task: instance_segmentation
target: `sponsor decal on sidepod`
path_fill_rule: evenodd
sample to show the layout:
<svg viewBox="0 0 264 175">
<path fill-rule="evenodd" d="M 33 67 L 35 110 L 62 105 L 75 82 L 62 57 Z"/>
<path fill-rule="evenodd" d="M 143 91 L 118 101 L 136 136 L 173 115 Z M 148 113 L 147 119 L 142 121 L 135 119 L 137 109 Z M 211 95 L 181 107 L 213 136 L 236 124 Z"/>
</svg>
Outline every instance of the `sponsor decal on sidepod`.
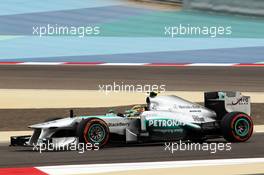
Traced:
<svg viewBox="0 0 264 175">
<path fill-rule="evenodd" d="M 167 119 L 152 119 L 148 120 L 148 126 L 151 127 L 163 127 L 161 128 L 165 127 L 163 128 L 172 127 L 176 127 L 183 126 L 186 124 L 183 122 L 181 122 L 177 120 Z"/>
</svg>

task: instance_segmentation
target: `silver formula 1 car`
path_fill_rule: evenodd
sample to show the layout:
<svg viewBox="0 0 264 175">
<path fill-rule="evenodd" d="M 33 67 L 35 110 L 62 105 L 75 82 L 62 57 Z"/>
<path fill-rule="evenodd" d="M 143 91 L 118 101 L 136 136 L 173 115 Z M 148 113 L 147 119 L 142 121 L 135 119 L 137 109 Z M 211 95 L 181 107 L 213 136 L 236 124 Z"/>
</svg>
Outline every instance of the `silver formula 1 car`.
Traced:
<svg viewBox="0 0 264 175">
<path fill-rule="evenodd" d="M 167 96 L 158 95 L 152 91 L 146 99 L 146 105 L 138 105 L 123 113 L 116 113 L 112 111 L 104 115 L 88 116 L 74 116 L 72 110 L 69 118 L 49 120 L 43 123 L 35 124 L 28 127 L 34 130 L 33 136 L 25 136 L 11 137 L 11 146 L 30 146 L 42 144 L 47 142 L 54 143 L 58 146 L 65 146 L 69 144 L 82 142 L 87 143 L 97 144 L 101 147 L 112 141 L 118 141 L 127 143 L 136 142 L 170 141 L 181 140 L 188 140 L 198 142 L 206 140 L 206 139 L 223 137 L 230 142 L 245 142 L 250 138 L 253 132 L 253 123 L 250 114 L 250 97 L 244 96 L 239 92 L 208 92 L 204 93 L 204 106 L 194 103 L 173 95 Z"/>
</svg>

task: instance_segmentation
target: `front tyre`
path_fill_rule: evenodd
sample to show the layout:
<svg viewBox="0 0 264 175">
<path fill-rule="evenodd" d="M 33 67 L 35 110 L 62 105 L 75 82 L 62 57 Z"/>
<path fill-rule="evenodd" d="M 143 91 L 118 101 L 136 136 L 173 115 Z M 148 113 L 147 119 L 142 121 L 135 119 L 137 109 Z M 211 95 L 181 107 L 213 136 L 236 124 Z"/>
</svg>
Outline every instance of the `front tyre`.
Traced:
<svg viewBox="0 0 264 175">
<path fill-rule="evenodd" d="M 221 121 L 221 125 L 222 133 L 225 139 L 230 142 L 244 142 L 248 140 L 251 136 L 253 132 L 253 123 L 251 117 L 244 113 L 240 112 L 232 112 L 227 114 L 226 114 Z"/>
<path fill-rule="evenodd" d="M 103 120 L 95 118 L 91 118 L 93 119 L 88 119 L 82 120 L 79 124 L 77 128 L 77 135 L 79 138 L 79 142 L 85 143 L 88 144 L 88 143 L 93 144 L 94 147 L 97 143 L 97 146 L 102 147 L 106 145 L 108 141 L 109 137 L 109 129 L 107 125 Z"/>
</svg>

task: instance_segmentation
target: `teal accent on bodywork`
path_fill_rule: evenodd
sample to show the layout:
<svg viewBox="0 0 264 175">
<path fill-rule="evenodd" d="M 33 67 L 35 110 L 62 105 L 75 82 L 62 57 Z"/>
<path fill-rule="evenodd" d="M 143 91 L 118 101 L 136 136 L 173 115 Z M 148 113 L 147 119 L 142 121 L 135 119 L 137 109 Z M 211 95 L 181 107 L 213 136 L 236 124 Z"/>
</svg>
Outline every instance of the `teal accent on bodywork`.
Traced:
<svg viewBox="0 0 264 175">
<path fill-rule="evenodd" d="M 219 99 L 220 100 L 226 99 L 225 98 L 226 94 L 224 92 L 220 92 L 218 93 Z"/>
</svg>

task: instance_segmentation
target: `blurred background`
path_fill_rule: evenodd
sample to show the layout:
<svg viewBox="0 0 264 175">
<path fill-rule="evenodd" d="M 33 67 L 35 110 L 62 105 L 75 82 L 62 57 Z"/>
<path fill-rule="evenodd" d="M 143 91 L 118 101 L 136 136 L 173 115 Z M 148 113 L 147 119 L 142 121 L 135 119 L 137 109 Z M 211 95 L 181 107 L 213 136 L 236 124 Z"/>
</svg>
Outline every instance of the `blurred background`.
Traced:
<svg viewBox="0 0 264 175">
<path fill-rule="evenodd" d="M 241 0 L 148 0 L 49 0 L 44 1 L 26 0 L 22 1 L 18 0 L 12 0 L 8 1 L 0 0 L 1 4 L 0 9 L 0 61 L 10 61 L 14 62 L 18 61 L 49 62 L 67 61 L 80 62 L 108 62 L 112 63 L 121 62 L 131 62 L 142 63 L 149 62 L 158 63 L 162 62 L 169 63 L 262 63 L 264 52 L 264 34 L 263 30 L 264 26 L 264 1 L 260 0 L 253 0 L 249 1 Z M 33 35 L 33 28 L 47 25 L 72 27 L 89 26 L 98 27 L 101 32 L 97 35 L 91 35 L 83 37 L 79 37 L 74 35 L 51 35 L 43 36 Z M 212 38 L 208 35 L 176 35 L 173 37 L 166 35 L 166 28 L 180 25 L 184 26 L 207 27 L 231 27 L 232 33 L 228 35 L 218 35 Z"/>
</svg>

